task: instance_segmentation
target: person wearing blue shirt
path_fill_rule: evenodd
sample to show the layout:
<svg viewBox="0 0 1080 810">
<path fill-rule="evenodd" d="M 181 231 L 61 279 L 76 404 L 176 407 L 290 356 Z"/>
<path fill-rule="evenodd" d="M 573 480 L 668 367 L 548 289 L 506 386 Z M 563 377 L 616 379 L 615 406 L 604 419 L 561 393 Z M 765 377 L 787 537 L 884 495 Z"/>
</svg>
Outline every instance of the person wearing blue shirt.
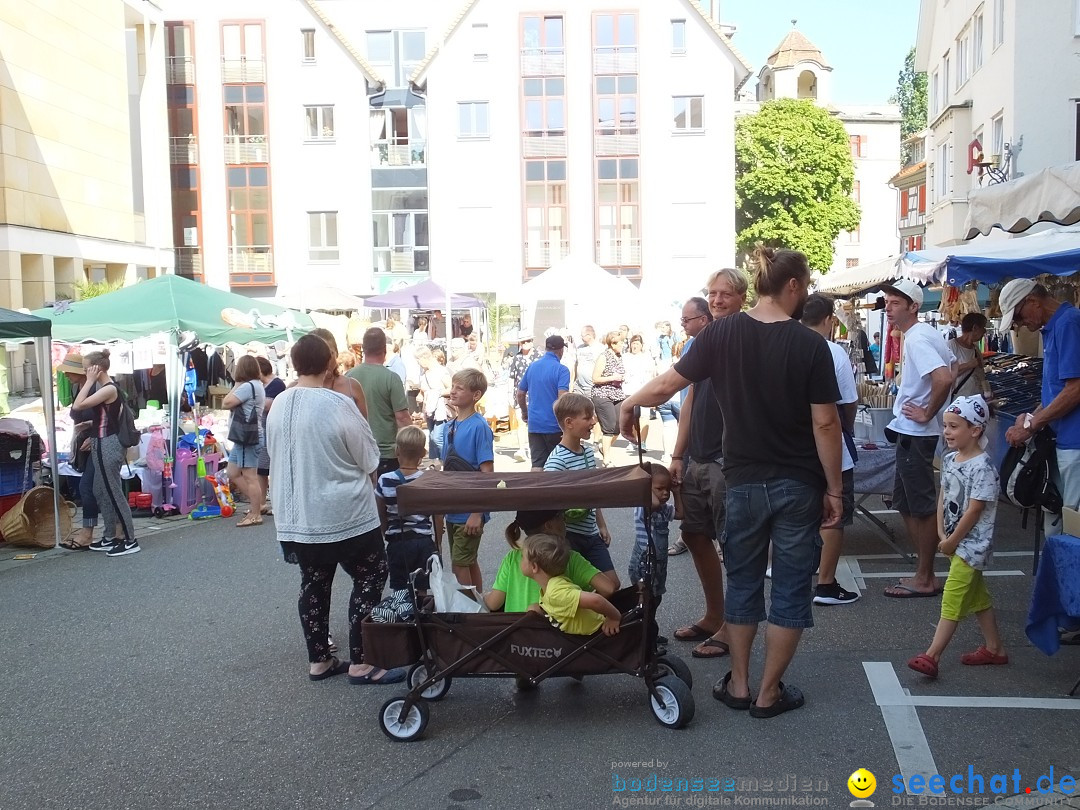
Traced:
<svg viewBox="0 0 1080 810">
<path fill-rule="evenodd" d="M 554 414 L 553 407 L 556 401 L 569 390 L 570 380 L 569 369 L 560 362 L 566 345 L 564 339 L 557 333 L 546 338 L 545 346 L 546 354 L 528 366 L 518 386 L 517 401 L 521 411 L 522 419 L 528 423 L 528 434 L 532 468 L 542 470 L 549 456 L 561 439 L 561 429 Z"/>
<path fill-rule="evenodd" d="M 1014 426 L 1008 429 L 1005 439 L 1014 446 L 1021 446 L 1046 425 L 1052 427 L 1057 437 L 1056 468 L 1051 467 L 1051 479 L 1057 486 L 1066 508 L 1080 509 L 1080 311 L 1070 303 L 1055 300 L 1045 287 L 1029 279 L 1016 279 L 1003 286 L 999 300 L 1002 316 L 1000 330 L 1005 333 L 1011 325 L 1024 326 L 1031 330 L 1040 330 L 1043 338 L 1044 357 L 1041 406 L 1034 414 L 1020 414 Z M 1046 513 L 1044 529 L 1047 536 L 1061 532 L 1060 516 Z"/>
</svg>

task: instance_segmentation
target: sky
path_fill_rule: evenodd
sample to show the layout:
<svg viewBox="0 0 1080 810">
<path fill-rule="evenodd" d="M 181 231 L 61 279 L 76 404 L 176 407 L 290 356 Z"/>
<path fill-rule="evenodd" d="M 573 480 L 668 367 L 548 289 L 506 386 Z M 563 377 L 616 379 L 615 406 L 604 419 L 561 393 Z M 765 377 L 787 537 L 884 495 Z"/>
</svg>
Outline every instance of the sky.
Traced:
<svg viewBox="0 0 1080 810">
<path fill-rule="evenodd" d="M 837 103 L 860 104 L 885 103 L 895 91 L 899 73 L 908 50 L 915 44 L 919 4 L 917 0 L 759 0 L 720 0 L 722 22 L 735 24 L 738 28 L 733 41 L 753 67 L 754 75 L 750 80 L 750 87 L 756 86 L 756 75 L 769 55 L 791 28 L 791 19 L 798 19 L 797 28 L 816 45 L 832 68 L 832 100 Z"/>
</svg>

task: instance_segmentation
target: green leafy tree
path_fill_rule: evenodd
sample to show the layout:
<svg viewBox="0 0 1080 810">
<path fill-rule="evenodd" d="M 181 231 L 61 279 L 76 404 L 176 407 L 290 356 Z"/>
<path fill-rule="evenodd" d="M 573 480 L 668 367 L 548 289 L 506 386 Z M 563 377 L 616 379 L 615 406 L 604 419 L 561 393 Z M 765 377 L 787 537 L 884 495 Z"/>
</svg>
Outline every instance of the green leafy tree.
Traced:
<svg viewBox="0 0 1080 810">
<path fill-rule="evenodd" d="M 736 164 L 736 212 L 737 248 L 745 257 L 758 241 L 770 246 L 799 250 L 805 254 L 812 269 L 826 272 L 833 261 L 833 243 L 841 231 L 856 229 L 861 217 L 859 206 L 851 197 L 855 175 L 849 139 L 840 121 L 810 100 L 783 99 L 764 103 L 756 114 L 737 119 L 735 138 Z"/>
<path fill-rule="evenodd" d="M 915 48 L 911 47 L 907 55 L 903 67 L 899 74 L 896 94 L 889 99 L 890 103 L 898 104 L 903 118 L 901 125 L 901 137 L 905 138 L 922 130 L 927 126 L 927 75 L 915 71 Z"/>
<path fill-rule="evenodd" d="M 99 297 L 123 288 L 125 284 L 123 280 L 113 281 L 105 281 L 95 282 L 78 280 L 73 283 L 73 288 L 76 300 L 87 300 L 93 298 Z"/>
</svg>

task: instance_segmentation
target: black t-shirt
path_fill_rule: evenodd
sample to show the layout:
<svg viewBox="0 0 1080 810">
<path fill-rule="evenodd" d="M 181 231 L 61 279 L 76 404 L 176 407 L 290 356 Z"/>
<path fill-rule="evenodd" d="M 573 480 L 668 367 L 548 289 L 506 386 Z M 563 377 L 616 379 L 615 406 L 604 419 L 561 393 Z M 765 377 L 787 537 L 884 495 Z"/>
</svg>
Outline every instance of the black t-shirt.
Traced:
<svg viewBox="0 0 1080 810">
<path fill-rule="evenodd" d="M 713 392 L 712 379 L 706 378 L 694 384 L 691 414 L 690 437 L 688 453 L 695 462 L 710 462 L 723 458 L 724 418 L 717 399 Z"/>
<path fill-rule="evenodd" d="M 286 390 L 286 386 L 284 382 L 275 376 L 265 387 L 265 395 L 267 400 L 270 400 Z"/>
<path fill-rule="evenodd" d="M 824 338 L 794 320 L 771 323 L 760 322 L 743 312 L 711 322 L 695 339 L 694 348 L 674 365 L 679 374 L 696 383 L 709 377 L 727 427 L 723 436 L 724 474 L 730 486 L 786 478 L 824 487 L 825 480 L 814 440 L 810 404 L 834 404 L 840 397 L 831 353 Z"/>
</svg>

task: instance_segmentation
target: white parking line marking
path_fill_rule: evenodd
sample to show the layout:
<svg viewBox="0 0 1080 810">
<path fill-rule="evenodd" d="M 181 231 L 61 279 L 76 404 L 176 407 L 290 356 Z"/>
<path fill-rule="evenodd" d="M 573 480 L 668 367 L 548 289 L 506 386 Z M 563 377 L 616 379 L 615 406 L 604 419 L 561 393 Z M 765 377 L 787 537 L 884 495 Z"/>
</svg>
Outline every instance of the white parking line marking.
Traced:
<svg viewBox="0 0 1080 810">
<path fill-rule="evenodd" d="M 905 695 L 892 664 L 888 662 L 863 662 L 864 670 L 889 734 L 899 769 L 908 784 L 912 776 L 919 775 L 926 779 L 939 773 L 916 710 L 909 697 Z"/>
<path fill-rule="evenodd" d="M 861 572 L 860 576 L 864 578 L 902 578 L 911 576 L 911 571 L 904 572 Z M 982 573 L 984 577 L 1007 576 L 1026 576 L 1025 572 L 1017 570 L 984 570 Z M 935 572 L 935 576 L 945 580 L 948 576 L 948 572 Z"/>
<path fill-rule="evenodd" d="M 1080 701 L 1073 698 L 1036 698 L 953 696 L 915 696 L 910 698 L 910 703 L 915 706 L 959 708 L 998 708 L 1021 709 L 1080 710 Z"/>
</svg>

